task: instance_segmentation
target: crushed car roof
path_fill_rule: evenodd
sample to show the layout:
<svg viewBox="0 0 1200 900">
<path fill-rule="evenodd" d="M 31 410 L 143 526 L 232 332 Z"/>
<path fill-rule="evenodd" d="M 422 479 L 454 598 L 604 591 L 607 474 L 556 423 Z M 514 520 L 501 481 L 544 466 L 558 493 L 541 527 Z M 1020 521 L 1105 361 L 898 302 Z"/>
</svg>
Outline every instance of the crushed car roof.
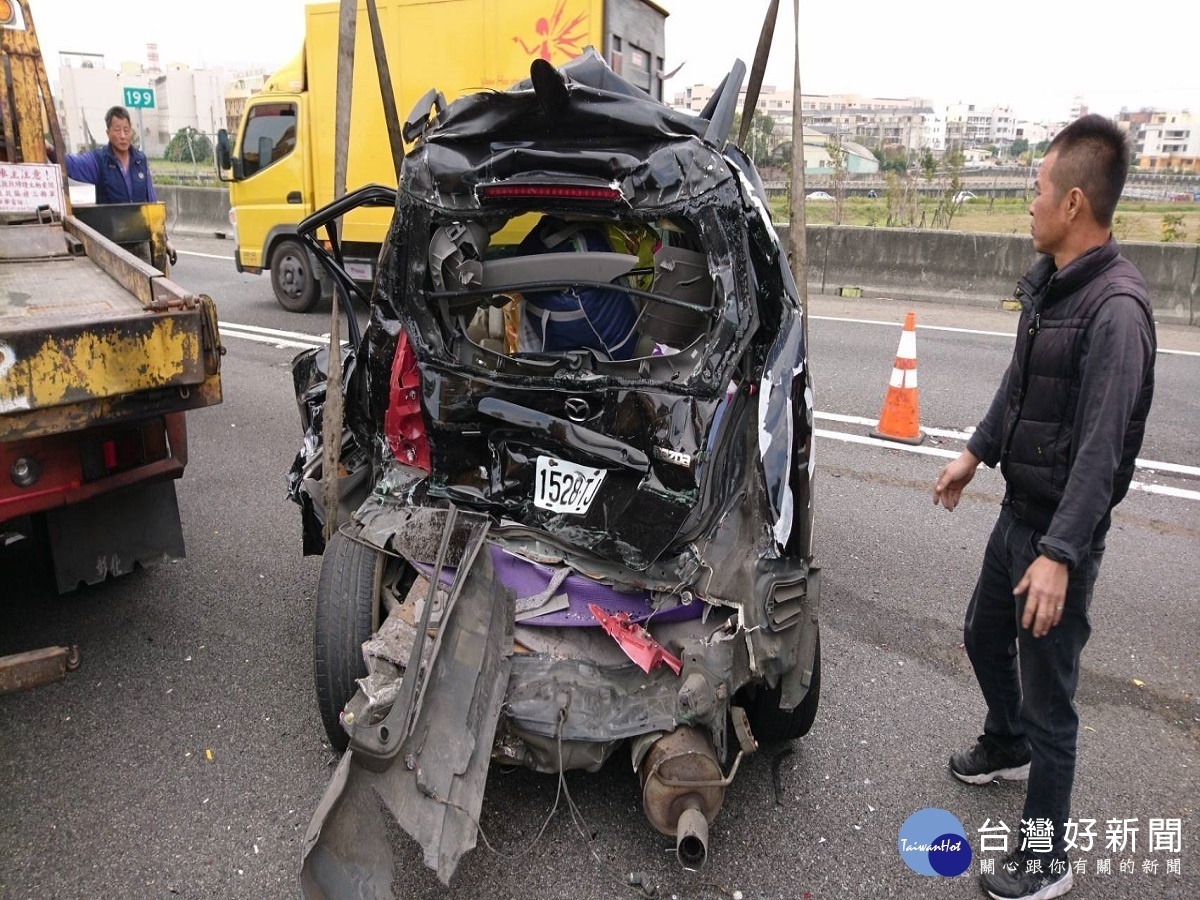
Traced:
<svg viewBox="0 0 1200 900">
<path fill-rule="evenodd" d="M 447 106 L 404 162 L 400 185 L 405 192 L 447 209 L 477 208 L 476 187 L 533 171 L 590 179 L 620 186 L 625 198 L 640 205 L 666 205 L 699 196 L 733 176 L 718 147 L 705 139 L 711 122 L 694 114 L 674 111 L 616 74 L 592 50 L 560 69 L 534 67 L 534 77 L 506 91 L 473 94 Z"/>
</svg>

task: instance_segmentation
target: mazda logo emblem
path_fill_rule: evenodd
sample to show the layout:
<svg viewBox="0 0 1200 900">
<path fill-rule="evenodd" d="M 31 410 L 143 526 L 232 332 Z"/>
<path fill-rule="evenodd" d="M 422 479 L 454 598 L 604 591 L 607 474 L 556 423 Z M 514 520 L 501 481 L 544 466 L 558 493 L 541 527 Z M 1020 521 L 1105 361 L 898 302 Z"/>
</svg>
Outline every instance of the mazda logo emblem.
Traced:
<svg viewBox="0 0 1200 900">
<path fill-rule="evenodd" d="M 572 397 L 566 400 L 564 406 L 567 417 L 572 421 L 578 423 L 584 422 L 588 418 L 590 411 L 590 407 L 585 399 Z"/>
</svg>

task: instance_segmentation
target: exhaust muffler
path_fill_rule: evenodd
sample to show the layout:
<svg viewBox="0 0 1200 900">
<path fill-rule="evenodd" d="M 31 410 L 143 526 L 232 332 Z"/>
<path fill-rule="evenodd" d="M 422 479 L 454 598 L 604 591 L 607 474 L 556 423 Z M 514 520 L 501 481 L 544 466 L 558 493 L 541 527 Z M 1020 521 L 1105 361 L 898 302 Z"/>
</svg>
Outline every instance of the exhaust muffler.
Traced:
<svg viewBox="0 0 1200 900">
<path fill-rule="evenodd" d="M 649 822 L 658 832 L 676 838 L 677 857 L 682 865 L 689 870 L 699 870 L 706 862 L 708 847 L 708 827 L 720 810 L 728 780 L 723 777 L 714 748 L 706 733 L 693 727 L 683 726 L 659 739 L 649 748 L 639 768 L 642 783 L 644 812 Z"/>
</svg>

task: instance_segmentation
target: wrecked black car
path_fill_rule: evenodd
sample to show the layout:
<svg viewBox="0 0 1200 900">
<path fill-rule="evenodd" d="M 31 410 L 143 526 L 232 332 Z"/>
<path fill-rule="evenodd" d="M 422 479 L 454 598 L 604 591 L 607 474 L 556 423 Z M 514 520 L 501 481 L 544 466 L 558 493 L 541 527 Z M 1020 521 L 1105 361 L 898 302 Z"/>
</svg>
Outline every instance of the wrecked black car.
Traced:
<svg viewBox="0 0 1200 900">
<path fill-rule="evenodd" d="M 800 304 L 753 165 L 727 138 L 745 67 L 739 62 L 700 116 L 673 111 L 621 79 L 591 52 L 559 70 L 535 61 L 530 80 L 508 91 L 474 94 L 445 107 L 434 100 L 405 130 L 416 145 L 404 158 L 399 191 L 368 187 L 340 204 L 394 202 L 394 216 L 370 304 L 370 323 L 342 355 L 346 382 L 338 512 L 323 508 L 320 440 L 328 353 L 307 350 L 293 364 L 306 441 L 290 477 L 290 495 L 302 506 L 306 552 L 324 552 L 317 602 L 316 677 L 318 702 L 330 742 L 345 754 L 307 834 L 301 882 L 306 897 L 335 897 L 370 879 L 388 897 L 392 861 L 379 801 L 423 847 L 426 861 L 447 884 L 462 854 L 473 847 L 488 765 L 493 760 L 549 773 L 598 768 L 622 747 L 631 751 L 650 825 L 676 840 L 680 861 L 698 869 L 707 854 L 707 833 L 744 753 L 807 733 L 817 711 L 820 677 L 818 569 L 812 564 L 813 404 Z M 328 254 L 324 261 L 347 290 L 351 283 Z M 326 545 L 320 533 L 328 515 L 339 525 Z"/>
</svg>

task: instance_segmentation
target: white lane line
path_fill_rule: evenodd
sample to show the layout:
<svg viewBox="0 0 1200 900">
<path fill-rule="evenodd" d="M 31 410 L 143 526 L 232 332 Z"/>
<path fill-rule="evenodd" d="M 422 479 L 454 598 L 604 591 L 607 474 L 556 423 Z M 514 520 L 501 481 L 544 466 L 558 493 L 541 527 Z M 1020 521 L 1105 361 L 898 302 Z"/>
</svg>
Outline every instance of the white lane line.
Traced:
<svg viewBox="0 0 1200 900">
<path fill-rule="evenodd" d="M 1139 458 L 1135 460 L 1135 465 L 1139 468 L 1150 470 L 1166 472 L 1177 474 L 1193 476 L 1200 476 L 1200 467 L 1189 466 L 1165 462 L 1146 460 Z"/>
<path fill-rule="evenodd" d="M 272 345 L 278 347 L 285 347 L 299 349 L 310 349 L 325 346 L 321 342 L 301 342 L 264 335 L 238 331 L 222 325 L 220 330 L 221 336 L 234 338 Z"/>
<path fill-rule="evenodd" d="M 944 458 L 957 458 L 958 452 L 934 447 L 914 446 L 863 436 L 822 429 L 814 429 L 814 435 L 818 437 L 863 445 Z M 1130 489 L 1177 498 L 1200 501 L 1200 492 L 1166 486 L 1154 485 L 1133 481 L 1130 485 Z"/>
<path fill-rule="evenodd" d="M 939 331 L 986 336 L 1006 337 L 1012 340 L 1015 336 L 1013 332 L 1006 332 L 960 328 L 956 327 L 925 325 L 917 324 L 918 330 Z M 883 326 L 899 329 L 903 326 L 903 322 L 814 315 L 809 314 L 809 320 L 815 320 Z M 1200 351 L 1191 351 L 1160 348 L 1156 351 L 1160 354 L 1176 355 L 1192 357 L 1200 357 Z"/>
<path fill-rule="evenodd" d="M 877 419 L 816 411 L 814 414 L 815 418 L 846 424 L 851 424 L 869 427 L 875 427 L 878 423 Z M 935 437 L 942 437 L 964 441 L 969 439 L 970 434 L 965 432 L 933 428 L 922 429 L 928 434 Z"/>
<path fill-rule="evenodd" d="M 1148 493 L 1159 494 L 1177 498 L 1193 500 L 1200 500 L 1200 491 L 1194 491 L 1166 486 L 1145 484 L 1134 480 L 1130 485 L 1130 489 L 1140 490 Z"/>
<path fill-rule="evenodd" d="M 1188 476 L 1200 477 L 1200 467 L 1136 458 L 1135 465 L 1141 469 L 1170 473 Z M 814 418 L 838 423 L 874 427 L 878 424 L 878 420 L 865 417 L 815 411 Z M 967 432 L 933 428 L 923 428 L 925 432 L 931 436 L 963 441 L 968 441 L 972 434 Z M 887 442 L 889 446 L 893 442 Z"/>
<path fill-rule="evenodd" d="M 327 344 L 329 334 L 321 335 L 281 330 L 260 326 L 220 321 L 219 325 L 222 329 L 229 327 L 243 331 L 281 337 L 295 340 L 320 341 L 324 339 Z"/>
<path fill-rule="evenodd" d="M 924 325 L 918 324 L 917 329 L 922 330 L 941 331 L 989 336 L 1013 338 L 1015 332 L 1007 332 L 967 329 L 955 327 Z M 902 328 L 903 322 L 814 315 L 810 314 L 808 319 L 813 320 L 829 321 L 884 326 L 896 328 Z"/>
<path fill-rule="evenodd" d="M 229 261 L 234 261 L 234 256 L 228 256 L 204 253 L 194 251 L 176 250 L 178 255 L 192 256 L 213 259 Z"/>
<path fill-rule="evenodd" d="M 831 439 L 868 446 L 876 447 L 950 459 L 959 457 L 959 451 L 946 450 L 939 448 L 920 445 L 915 446 L 873 438 L 868 436 L 856 435 L 822 429 L 814 429 L 814 436 Z"/>
</svg>

